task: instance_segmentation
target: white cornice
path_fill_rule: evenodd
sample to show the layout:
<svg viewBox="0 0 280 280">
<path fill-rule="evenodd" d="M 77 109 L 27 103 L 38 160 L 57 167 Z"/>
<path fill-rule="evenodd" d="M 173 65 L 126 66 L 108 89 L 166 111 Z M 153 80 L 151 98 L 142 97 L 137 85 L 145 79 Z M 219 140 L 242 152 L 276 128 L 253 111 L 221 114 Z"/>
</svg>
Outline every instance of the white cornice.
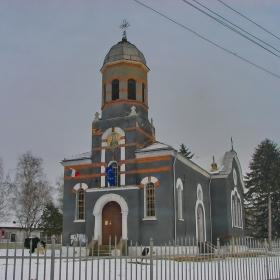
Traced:
<svg viewBox="0 0 280 280">
<path fill-rule="evenodd" d="M 136 159 L 139 158 L 146 158 L 158 156 L 171 155 L 172 155 L 172 150 L 167 150 L 161 149 L 163 150 L 158 150 L 142 152 L 136 152 Z"/>
<path fill-rule="evenodd" d="M 83 159 L 79 160 L 75 160 L 63 161 L 62 160 L 61 165 L 63 165 L 64 167 L 69 166 L 90 164 L 92 163 L 92 160 L 90 159 Z"/>
<path fill-rule="evenodd" d="M 228 177 L 228 175 L 224 175 L 218 174 L 216 176 L 216 174 L 212 176 L 213 181 L 215 179 L 223 179 Z"/>
<path fill-rule="evenodd" d="M 133 190 L 138 190 L 141 188 L 138 186 L 123 186 L 125 187 L 119 186 L 121 187 L 113 187 L 97 188 L 93 188 L 87 189 L 87 193 L 91 192 L 95 192 L 114 191 Z"/>
<path fill-rule="evenodd" d="M 144 62 L 130 60 L 124 59 L 119 59 L 121 60 L 116 60 L 108 62 L 105 63 L 100 70 L 101 73 L 103 74 L 106 70 L 108 66 L 114 66 L 116 64 L 123 63 L 139 65 L 145 72 L 146 73 L 148 73 L 150 70 L 147 66 L 142 63 Z"/>
</svg>

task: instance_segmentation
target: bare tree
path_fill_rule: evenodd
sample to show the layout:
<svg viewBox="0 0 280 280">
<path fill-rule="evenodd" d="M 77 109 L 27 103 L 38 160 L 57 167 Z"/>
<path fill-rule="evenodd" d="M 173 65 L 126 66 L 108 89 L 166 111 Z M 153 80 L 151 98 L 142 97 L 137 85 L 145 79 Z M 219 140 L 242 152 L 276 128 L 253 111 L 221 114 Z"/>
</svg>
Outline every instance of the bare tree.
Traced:
<svg viewBox="0 0 280 280">
<path fill-rule="evenodd" d="M 10 193 L 9 188 L 9 175 L 5 175 L 4 172 L 4 167 L 2 159 L 0 157 L 0 222 L 7 222 L 10 215 L 9 208 L 9 197 Z"/>
<path fill-rule="evenodd" d="M 47 180 L 43 170 L 42 163 L 42 159 L 34 156 L 29 151 L 19 157 L 14 182 L 11 184 L 12 188 L 12 195 L 11 193 L 12 203 L 13 207 L 12 208 L 18 223 L 26 230 L 28 236 L 37 226 L 42 214 L 42 212 L 46 204 L 51 200 L 51 196 L 52 188 Z"/>
<path fill-rule="evenodd" d="M 62 213 L 63 211 L 63 203 L 64 187 L 64 177 L 62 173 L 61 175 L 56 178 L 56 190 L 58 194 L 58 199 L 57 197 L 58 203 L 58 207 Z"/>
</svg>

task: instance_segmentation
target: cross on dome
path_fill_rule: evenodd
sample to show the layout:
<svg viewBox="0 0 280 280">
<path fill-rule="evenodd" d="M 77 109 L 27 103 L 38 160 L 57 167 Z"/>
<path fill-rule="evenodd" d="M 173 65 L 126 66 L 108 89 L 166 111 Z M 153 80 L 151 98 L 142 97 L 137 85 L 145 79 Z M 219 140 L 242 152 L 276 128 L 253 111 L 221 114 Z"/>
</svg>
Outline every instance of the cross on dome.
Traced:
<svg viewBox="0 0 280 280">
<path fill-rule="evenodd" d="M 127 40 L 127 36 L 126 29 L 131 25 L 125 20 L 123 20 L 122 25 L 121 23 L 120 27 L 123 31 L 122 39 L 126 41 Z"/>
</svg>

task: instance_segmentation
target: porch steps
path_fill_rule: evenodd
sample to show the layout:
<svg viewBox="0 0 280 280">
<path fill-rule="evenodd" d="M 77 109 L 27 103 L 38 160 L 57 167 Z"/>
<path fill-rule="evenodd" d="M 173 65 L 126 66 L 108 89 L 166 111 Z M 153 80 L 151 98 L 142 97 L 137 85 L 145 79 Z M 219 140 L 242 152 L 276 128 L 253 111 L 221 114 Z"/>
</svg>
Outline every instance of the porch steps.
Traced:
<svg viewBox="0 0 280 280">
<path fill-rule="evenodd" d="M 203 243 L 201 243 L 201 252 L 206 253 L 214 253 L 217 248 L 215 245 L 208 241 L 207 241 Z"/>
<path fill-rule="evenodd" d="M 123 255 L 124 253 L 125 255 L 127 241 L 125 240 L 120 241 L 116 246 L 115 244 L 110 246 L 108 245 L 99 245 L 98 247 L 98 243 L 97 240 L 94 240 L 89 243 L 87 248 L 89 253 L 89 256 L 111 256 L 112 251 L 116 249 L 119 252 L 114 252 L 113 254 L 115 253 Z"/>
<path fill-rule="evenodd" d="M 111 251 L 115 249 L 115 246 L 114 245 L 108 246 L 110 245 L 98 245 L 100 246 L 96 246 L 93 251 L 93 256 L 109 256 L 111 255 Z"/>
</svg>

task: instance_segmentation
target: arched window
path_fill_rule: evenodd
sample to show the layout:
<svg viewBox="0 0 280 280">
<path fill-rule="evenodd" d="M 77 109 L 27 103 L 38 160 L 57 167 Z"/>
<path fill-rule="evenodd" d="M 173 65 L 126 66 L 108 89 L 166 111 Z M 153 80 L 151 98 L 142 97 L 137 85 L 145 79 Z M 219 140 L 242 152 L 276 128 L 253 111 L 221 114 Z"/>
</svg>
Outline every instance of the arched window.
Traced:
<svg viewBox="0 0 280 280">
<path fill-rule="evenodd" d="M 132 100 L 136 100 L 136 81 L 133 79 L 129 79 L 128 82 L 128 99 Z"/>
<path fill-rule="evenodd" d="M 238 227 L 239 226 L 238 223 L 239 218 L 238 211 L 238 198 L 236 194 L 235 195 L 235 226 Z"/>
<path fill-rule="evenodd" d="M 204 242 L 206 239 L 206 228 L 205 213 L 205 209 L 203 201 L 203 190 L 200 184 L 198 184 L 197 189 L 197 199 L 195 208 L 196 222 L 196 235 L 198 242 Z"/>
<path fill-rule="evenodd" d="M 153 183 L 150 182 L 146 184 L 145 189 L 145 216 L 146 218 L 155 217 L 155 187 Z"/>
<path fill-rule="evenodd" d="M 240 227 L 241 227 L 241 214 L 240 216 L 241 212 L 240 209 L 241 209 L 240 205 L 240 201 L 238 198 L 237 203 L 237 209 L 238 217 L 237 226 Z"/>
<path fill-rule="evenodd" d="M 119 80 L 115 79 L 112 81 L 112 100 L 116 100 L 119 99 Z"/>
<path fill-rule="evenodd" d="M 233 196 L 232 199 L 232 222 L 234 228 L 235 226 L 236 216 L 236 212 L 235 205 L 236 207 L 235 200 L 235 196 Z"/>
<path fill-rule="evenodd" d="M 112 184 L 109 185 L 112 186 L 119 186 L 119 170 L 117 162 L 113 161 L 115 162 L 113 162 L 110 164 L 112 167 L 114 175 L 115 182 Z"/>
<path fill-rule="evenodd" d="M 178 207 L 178 219 L 182 220 L 183 218 L 183 213 L 182 208 L 183 210 L 182 203 L 182 191 L 183 191 L 181 186 L 179 186 L 177 190 Z"/>
<path fill-rule="evenodd" d="M 178 219 L 182 219 L 182 190 L 179 186 L 178 191 Z"/>
<path fill-rule="evenodd" d="M 78 183 L 73 187 L 72 192 L 72 193 L 76 195 L 76 207 L 74 212 L 75 214 L 75 220 L 81 220 L 85 221 L 85 194 L 88 187 L 85 183 Z"/>
<path fill-rule="evenodd" d="M 103 104 L 105 104 L 106 100 L 106 86 L 104 83 L 103 90 Z"/>
<path fill-rule="evenodd" d="M 145 85 L 146 84 L 142 83 L 142 101 L 144 104 L 145 100 Z"/>
<path fill-rule="evenodd" d="M 84 220 L 85 218 L 85 192 L 83 188 L 80 188 L 77 192 L 77 217 L 76 215 L 77 220 Z"/>
<path fill-rule="evenodd" d="M 204 242 L 205 240 L 205 232 L 204 217 L 204 213 L 203 208 L 201 204 L 199 204 L 197 208 L 197 238 L 199 243 Z"/>
<path fill-rule="evenodd" d="M 242 214 L 242 208 L 241 199 L 239 194 L 236 188 L 233 189 L 231 196 L 231 209 L 232 223 L 232 227 L 236 227 L 241 228 L 243 227 Z"/>
</svg>

